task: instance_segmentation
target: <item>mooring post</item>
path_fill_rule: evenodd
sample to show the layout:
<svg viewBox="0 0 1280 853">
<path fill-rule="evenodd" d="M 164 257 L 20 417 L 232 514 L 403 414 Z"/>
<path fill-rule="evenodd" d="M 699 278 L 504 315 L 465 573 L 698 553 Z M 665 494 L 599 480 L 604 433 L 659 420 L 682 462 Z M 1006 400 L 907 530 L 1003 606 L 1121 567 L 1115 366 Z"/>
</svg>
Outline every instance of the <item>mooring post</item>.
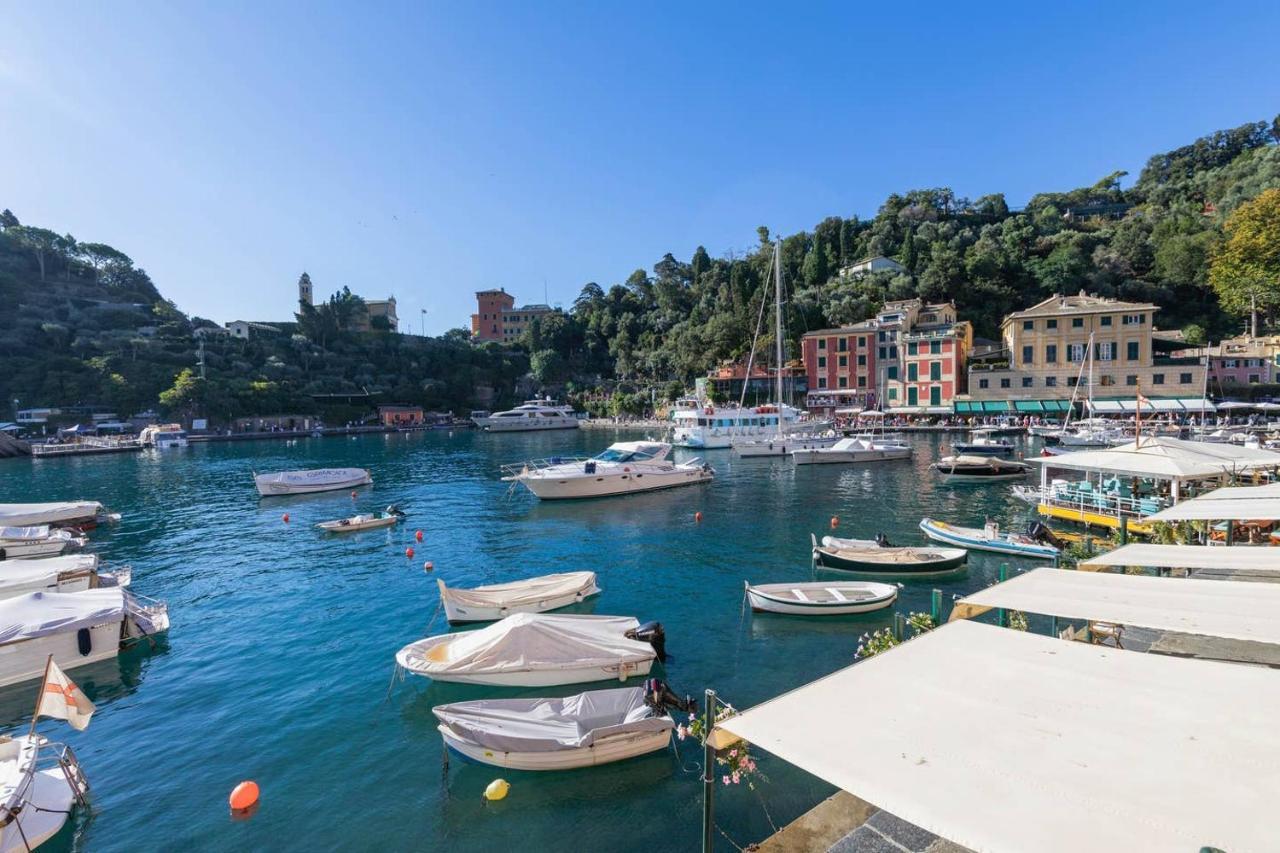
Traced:
<svg viewBox="0 0 1280 853">
<path fill-rule="evenodd" d="M 942 614 L 942 593 L 940 589 L 933 589 L 931 597 L 931 618 L 935 626 L 941 624 Z"/>
<path fill-rule="evenodd" d="M 705 715 L 703 773 L 703 828 L 702 849 L 703 853 L 713 853 L 713 839 L 714 765 L 715 753 L 711 737 L 715 720 L 716 695 L 714 690 L 706 689 L 704 698 L 705 704 Z"/>
<path fill-rule="evenodd" d="M 1121 514 L 1119 521 L 1119 537 L 1121 546 L 1128 544 L 1128 517 Z"/>
<path fill-rule="evenodd" d="M 898 642 L 902 642 L 905 637 L 905 631 L 906 619 L 901 613 L 894 613 L 894 624 L 893 629 L 895 638 Z"/>
<path fill-rule="evenodd" d="M 1008 580 L 1008 566 L 1006 562 L 999 565 L 998 574 L 998 581 L 1002 583 Z M 1006 612 L 1004 608 L 999 608 L 997 612 L 998 616 L 998 623 L 1000 627 L 1007 627 L 1007 623 Z"/>
</svg>

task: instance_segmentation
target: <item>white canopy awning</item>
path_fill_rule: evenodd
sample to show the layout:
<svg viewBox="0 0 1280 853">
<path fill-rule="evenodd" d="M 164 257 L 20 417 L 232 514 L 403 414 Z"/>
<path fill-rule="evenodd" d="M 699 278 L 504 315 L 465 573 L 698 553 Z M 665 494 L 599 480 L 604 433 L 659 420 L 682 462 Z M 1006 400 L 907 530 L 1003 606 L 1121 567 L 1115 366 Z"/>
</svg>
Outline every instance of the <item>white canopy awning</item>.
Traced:
<svg viewBox="0 0 1280 853">
<path fill-rule="evenodd" d="M 1280 520 L 1280 482 L 1261 486 L 1230 487 L 1220 488 L 1209 493 L 1180 503 L 1148 517 L 1145 521 L 1164 522 L 1200 520 Z M 1275 558 L 1280 562 L 1280 554 Z"/>
<path fill-rule="evenodd" d="M 959 600 L 951 618 L 967 618 L 992 608 L 1006 608 L 1073 619 L 1094 620 L 1190 634 L 1280 644 L 1280 585 L 1084 572 L 1050 568 L 1043 568 L 1024 573 Z"/>
<path fill-rule="evenodd" d="M 1120 475 L 1172 480 L 1206 479 L 1233 473 L 1243 473 L 1280 467 L 1280 453 L 1232 445 L 1190 441 L 1162 436 L 1144 436 L 1141 440 L 1103 450 L 1082 451 L 1049 457 L 1029 457 L 1024 461 L 1041 464 L 1057 469 L 1107 472 Z"/>
<path fill-rule="evenodd" d="M 1280 678 L 1266 668 L 1143 654 L 1071 642 L 964 621 L 941 627 L 899 647 L 773 699 L 722 722 L 718 727 L 910 822 L 975 851 L 1073 853 L 1083 850 L 1195 850 L 1207 845 L 1234 851 L 1274 849 L 1273 793 L 1280 785 L 1280 740 L 1274 737 L 1274 709 L 1280 701 Z"/>
<path fill-rule="evenodd" d="M 1280 576 L 1280 550 L 1264 546 L 1236 546 L 1224 547 L 1189 545 L 1168 545 L 1136 543 L 1081 561 L 1078 567 L 1083 570 L 1096 570 L 1108 567 L 1129 567 L 1201 569 L 1231 569 L 1270 572 Z"/>
</svg>

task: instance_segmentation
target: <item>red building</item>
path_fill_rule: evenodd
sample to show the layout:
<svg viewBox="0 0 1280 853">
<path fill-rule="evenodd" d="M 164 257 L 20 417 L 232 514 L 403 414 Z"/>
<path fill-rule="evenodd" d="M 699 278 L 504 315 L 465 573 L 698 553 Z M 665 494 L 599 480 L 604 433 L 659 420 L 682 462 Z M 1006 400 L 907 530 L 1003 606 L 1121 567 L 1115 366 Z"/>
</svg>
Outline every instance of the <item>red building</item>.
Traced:
<svg viewBox="0 0 1280 853">
<path fill-rule="evenodd" d="M 399 405 L 379 405 L 378 410 L 379 420 L 383 426 L 392 427 L 420 426 L 425 422 L 424 411 L 421 406 Z"/>
<path fill-rule="evenodd" d="M 880 398 L 876 382 L 877 372 L 876 355 L 877 327 L 873 321 L 856 325 L 807 333 L 802 338 L 803 361 L 808 385 L 806 406 L 810 411 L 830 414 L 840 407 L 874 407 Z"/>
<path fill-rule="evenodd" d="M 965 392 L 967 354 L 969 346 L 969 323 L 961 322 L 942 329 L 909 332 L 902 335 L 904 371 L 902 382 L 889 386 L 890 407 L 952 407 L 956 394 Z"/>
<path fill-rule="evenodd" d="M 500 341 L 504 340 L 503 321 L 503 313 L 514 308 L 514 297 L 507 293 L 502 289 L 492 289 L 476 292 L 478 312 L 471 315 L 471 330 L 473 339 L 480 341 Z"/>
</svg>

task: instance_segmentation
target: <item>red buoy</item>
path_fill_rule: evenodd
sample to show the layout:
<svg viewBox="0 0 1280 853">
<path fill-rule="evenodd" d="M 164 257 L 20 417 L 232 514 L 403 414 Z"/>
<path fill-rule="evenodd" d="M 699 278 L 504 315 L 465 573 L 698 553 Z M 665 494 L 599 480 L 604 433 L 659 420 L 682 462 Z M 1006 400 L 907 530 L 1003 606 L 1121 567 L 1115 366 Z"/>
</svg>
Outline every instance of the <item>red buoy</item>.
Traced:
<svg viewBox="0 0 1280 853">
<path fill-rule="evenodd" d="M 415 537 L 416 541 L 421 542 L 423 541 L 423 533 L 420 529 L 415 532 Z"/>
<path fill-rule="evenodd" d="M 229 797 L 229 804 L 232 812 L 245 812 L 257 805 L 260 795 L 260 788 L 255 782 L 247 780 L 236 785 Z"/>
<path fill-rule="evenodd" d="M 290 517 L 288 513 L 284 513 L 282 516 L 282 520 L 284 523 L 288 523 L 290 521 Z"/>
<path fill-rule="evenodd" d="M 703 519 L 703 515 L 701 511 L 695 511 L 694 518 L 695 522 L 701 522 Z"/>
<path fill-rule="evenodd" d="M 406 557 L 411 559 L 414 555 L 414 550 L 412 547 L 407 547 L 405 552 Z"/>
<path fill-rule="evenodd" d="M 353 490 L 350 494 L 351 499 L 356 499 L 357 497 L 357 492 Z"/>
<path fill-rule="evenodd" d="M 830 520 L 830 527 L 835 530 L 839 524 L 839 520 L 838 516 L 833 516 Z"/>
</svg>

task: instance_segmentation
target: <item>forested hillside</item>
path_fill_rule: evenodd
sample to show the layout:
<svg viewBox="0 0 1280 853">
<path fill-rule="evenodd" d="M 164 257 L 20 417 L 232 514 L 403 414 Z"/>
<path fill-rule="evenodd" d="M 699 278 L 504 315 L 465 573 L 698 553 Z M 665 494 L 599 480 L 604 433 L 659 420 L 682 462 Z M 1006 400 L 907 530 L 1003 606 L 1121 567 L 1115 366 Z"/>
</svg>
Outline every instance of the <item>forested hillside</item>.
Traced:
<svg viewBox="0 0 1280 853">
<path fill-rule="evenodd" d="M 1132 300 L 1149 300 L 1163 307 L 1157 319 L 1162 328 L 1184 330 L 1192 343 L 1241 331 L 1246 280 L 1220 275 L 1211 287 L 1209 266 L 1223 239 L 1224 222 L 1241 204 L 1280 184 L 1280 117 L 1212 134 L 1179 149 L 1152 156 L 1136 181 L 1122 189 L 1127 172 L 1108 174 L 1091 187 L 1034 195 L 1024 210 L 1011 211 L 1000 193 L 965 200 L 946 188 L 923 189 L 889 197 L 873 219 L 827 217 L 812 230 L 782 239 L 784 272 L 791 299 L 788 336 L 793 343 L 804 331 L 866 319 L 887 299 L 954 300 L 980 336 L 997 337 L 1001 316 L 1055 294 L 1086 290 Z M 568 317 L 548 319 L 526 337 L 535 368 L 548 378 L 582 372 L 640 380 L 688 379 L 746 351 L 755 327 L 762 282 L 772 251 L 770 232 L 761 227 L 759 248 L 742 258 L 713 258 L 701 247 L 687 263 L 666 254 L 649 273 L 639 269 L 624 283 L 607 288 L 587 283 Z M 841 267 L 874 254 L 892 257 L 906 266 L 908 274 L 879 273 L 853 280 L 837 275 Z M 1280 305 L 1279 271 L 1255 293 L 1268 320 Z"/>
<path fill-rule="evenodd" d="M 758 247 L 745 255 L 714 258 L 701 246 L 686 263 L 669 255 L 611 288 L 588 282 L 568 312 L 535 321 L 517 346 L 471 345 L 460 328 L 436 339 L 352 329 L 360 301 L 345 291 L 279 327 L 282 333 L 239 340 L 211 336 L 205 343 L 206 380 L 198 378 L 196 329 L 213 323 L 184 315 L 128 256 L 110 246 L 23 224 L 6 209 L 0 219 L 0 400 L 22 399 L 23 405 L 100 404 L 125 414 L 154 406 L 221 419 L 245 415 L 316 409 L 309 395 L 374 391 L 384 399 L 463 411 L 476 403 L 475 388 L 492 387 L 501 403 L 511 400 L 518 379 L 531 370 L 537 381 L 579 395 L 662 386 L 670 394 L 717 364 L 744 355 L 756 324 L 774 237 L 761 226 Z M 1035 195 L 1023 210 L 1011 211 L 1000 193 L 967 200 L 942 187 L 889 196 L 873 219 L 828 217 L 811 231 L 782 237 L 782 256 L 789 297 L 789 348 L 807 330 L 866 319 L 888 298 L 953 299 L 980 336 L 996 337 L 1002 315 L 1053 294 L 1083 290 L 1161 305 L 1160 327 L 1182 329 L 1191 343 L 1237 334 L 1254 304 L 1268 326 L 1280 308 L 1280 117 L 1211 134 L 1181 148 L 1151 157 L 1135 182 L 1120 171 L 1089 187 Z M 844 278 L 840 268 L 873 254 L 896 258 L 908 272 Z"/>
</svg>

